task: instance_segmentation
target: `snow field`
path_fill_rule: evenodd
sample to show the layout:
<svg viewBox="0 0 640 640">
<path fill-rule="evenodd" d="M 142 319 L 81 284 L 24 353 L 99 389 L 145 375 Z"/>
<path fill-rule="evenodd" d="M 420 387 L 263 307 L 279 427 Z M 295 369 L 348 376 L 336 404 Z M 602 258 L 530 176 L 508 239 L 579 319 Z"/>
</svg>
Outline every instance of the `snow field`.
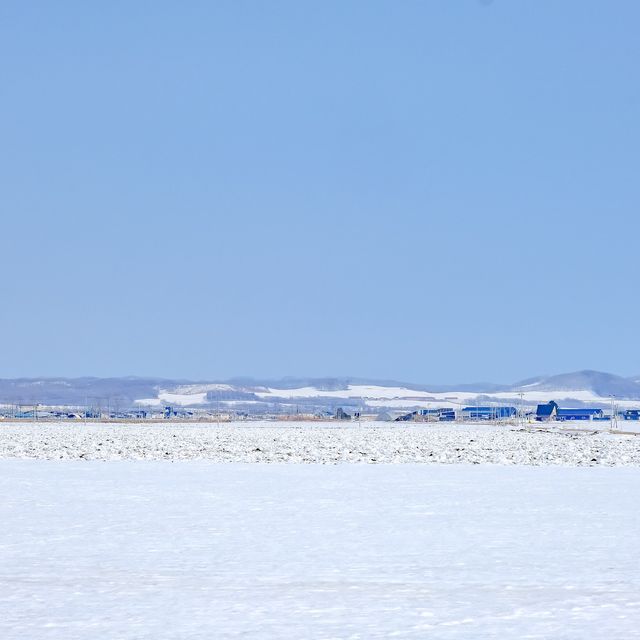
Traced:
<svg viewBox="0 0 640 640">
<path fill-rule="evenodd" d="M 577 433 L 552 429 L 519 429 L 507 426 L 420 425 L 413 424 L 363 423 L 361 427 L 354 423 L 305 423 L 241 422 L 216 424 L 166 424 L 0 423 L 0 458 L 77 459 L 116 460 L 124 459 L 177 460 L 205 459 L 217 462 L 374 463 L 419 463 L 594 466 L 640 466 L 640 437 L 586 431 Z"/>
<path fill-rule="evenodd" d="M 640 619 L 640 554 L 636 553 L 640 529 L 640 469 L 632 468 L 503 467 L 499 466 L 215 464 L 207 461 L 164 463 L 156 461 L 72 462 L 1 460 L 0 465 L 0 635 L 3 640 L 64 640 L 307 639 L 372 640 L 387 638 L 451 640 L 495 638 L 507 639 L 626 640 L 637 636 Z"/>
</svg>

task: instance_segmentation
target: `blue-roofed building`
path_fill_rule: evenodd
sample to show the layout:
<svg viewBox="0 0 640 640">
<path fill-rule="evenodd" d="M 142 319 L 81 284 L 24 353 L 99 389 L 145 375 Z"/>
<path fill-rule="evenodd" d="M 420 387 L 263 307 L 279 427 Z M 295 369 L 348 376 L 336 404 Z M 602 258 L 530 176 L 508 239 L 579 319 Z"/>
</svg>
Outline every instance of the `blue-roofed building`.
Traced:
<svg viewBox="0 0 640 640">
<path fill-rule="evenodd" d="M 558 405 L 553 400 L 545 404 L 538 404 L 536 412 L 536 421 L 551 421 L 556 420 L 557 415 Z"/>
<path fill-rule="evenodd" d="M 517 415 L 517 411 L 515 407 L 505 406 L 473 406 L 469 407 L 464 407 L 461 412 L 463 420 L 497 420 L 515 417 Z"/>
<path fill-rule="evenodd" d="M 582 408 L 561 409 L 557 409 L 557 421 L 592 420 L 601 419 L 605 416 L 603 410 L 598 408 Z"/>
<path fill-rule="evenodd" d="M 33 410 L 29 410 L 27 411 L 22 411 L 16 412 L 14 416 L 13 417 L 21 419 L 28 418 L 35 418 L 37 413 Z"/>
<path fill-rule="evenodd" d="M 624 420 L 633 420 L 635 421 L 640 420 L 640 409 L 628 409 L 624 411 L 623 416 Z"/>
</svg>

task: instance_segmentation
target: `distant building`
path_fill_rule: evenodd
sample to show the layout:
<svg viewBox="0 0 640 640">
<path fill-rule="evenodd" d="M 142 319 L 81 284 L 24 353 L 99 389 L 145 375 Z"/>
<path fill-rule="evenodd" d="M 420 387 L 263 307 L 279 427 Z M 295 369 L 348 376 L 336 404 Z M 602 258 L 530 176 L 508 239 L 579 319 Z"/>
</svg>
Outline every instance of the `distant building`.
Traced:
<svg viewBox="0 0 640 640">
<path fill-rule="evenodd" d="M 37 413 L 33 410 L 29 410 L 27 411 L 19 411 L 15 413 L 13 417 L 22 419 L 25 418 L 35 418 Z"/>
<path fill-rule="evenodd" d="M 423 409 L 418 411 L 418 415 L 429 420 L 436 418 L 438 422 L 439 421 L 455 421 L 455 410 L 446 406 L 445 408 L 427 409 Z"/>
<path fill-rule="evenodd" d="M 351 415 L 345 412 L 342 408 L 343 407 L 339 407 L 336 412 L 335 417 L 335 419 L 340 420 L 351 420 Z"/>
<path fill-rule="evenodd" d="M 472 406 L 468 407 L 464 407 L 461 412 L 463 420 L 497 420 L 515 417 L 517 415 L 517 411 L 515 407 L 505 406 Z"/>
<path fill-rule="evenodd" d="M 624 420 L 633 420 L 635 421 L 640 420 L 640 409 L 628 409 L 624 411 L 623 416 Z"/>
<path fill-rule="evenodd" d="M 583 421 L 588 420 L 601 419 L 604 417 L 604 413 L 602 409 L 594 408 L 586 408 L 564 409 L 557 408 L 557 421 Z"/>
<path fill-rule="evenodd" d="M 603 410 L 599 408 L 560 408 L 553 400 L 548 403 L 538 405 L 536 412 L 536 421 L 575 421 L 596 420 L 604 418 Z"/>
<path fill-rule="evenodd" d="M 557 402 L 551 401 L 545 404 L 538 404 L 536 412 L 536 421 L 556 421 L 558 407 Z"/>
<path fill-rule="evenodd" d="M 431 409 L 422 409 L 400 415 L 394 418 L 395 421 L 435 422 L 440 421 L 455 421 L 455 413 L 454 409 L 448 408 L 433 408 Z"/>
</svg>

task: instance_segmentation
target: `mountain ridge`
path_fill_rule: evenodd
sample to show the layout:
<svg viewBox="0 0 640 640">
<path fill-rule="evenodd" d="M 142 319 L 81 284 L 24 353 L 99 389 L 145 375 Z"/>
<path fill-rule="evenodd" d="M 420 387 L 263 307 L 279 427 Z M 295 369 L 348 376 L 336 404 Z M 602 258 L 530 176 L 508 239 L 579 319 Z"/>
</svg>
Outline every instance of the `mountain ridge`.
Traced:
<svg viewBox="0 0 640 640">
<path fill-rule="evenodd" d="M 359 401 L 372 406 L 418 406 L 443 401 L 453 393 L 462 402 L 477 399 L 493 400 L 515 398 L 522 394 L 533 401 L 545 398 L 564 398 L 578 402 L 603 401 L 612 396 L 621 399 L 640 400 L 640 376 L 625 377 L 593 370 L 583 370 L 567 373 L 532 377 L 509 385 L 490 383 L 440 384 L 434 385 L 352 376 L 322 377 L 287 377 L 279 379 L 237 377 L 215 381 L 133 376 L 113 377 L 84 376 L 86 377 L 0 378 L 0 404 L 87 405 L 108 402 L 124 407 L 145 404 L 211 405 L 222 402 L 229 406 L 241 405 L 245 408 L 250 405 L 292 405 L 334 406 L 338 403 L 355 404 Z"/>
</svg>

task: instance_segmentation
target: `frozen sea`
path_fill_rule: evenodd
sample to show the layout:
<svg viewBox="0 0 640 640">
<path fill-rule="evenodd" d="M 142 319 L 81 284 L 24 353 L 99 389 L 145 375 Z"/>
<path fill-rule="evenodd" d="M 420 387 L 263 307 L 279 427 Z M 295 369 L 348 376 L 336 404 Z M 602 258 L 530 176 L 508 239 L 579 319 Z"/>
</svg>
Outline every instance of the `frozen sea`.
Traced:
<svg viewBox="0 0 640 640">
<path fill-rule="evenodd" d="M 640 468 L 453 464 L 262 464 L 220 463 L 209 460 L 44 460 L 0 459 L 0 637 L 4 640 L 297 638 L 301 639 L 452 638 L 630 639 L 640 636 Z"/>
</svg>

